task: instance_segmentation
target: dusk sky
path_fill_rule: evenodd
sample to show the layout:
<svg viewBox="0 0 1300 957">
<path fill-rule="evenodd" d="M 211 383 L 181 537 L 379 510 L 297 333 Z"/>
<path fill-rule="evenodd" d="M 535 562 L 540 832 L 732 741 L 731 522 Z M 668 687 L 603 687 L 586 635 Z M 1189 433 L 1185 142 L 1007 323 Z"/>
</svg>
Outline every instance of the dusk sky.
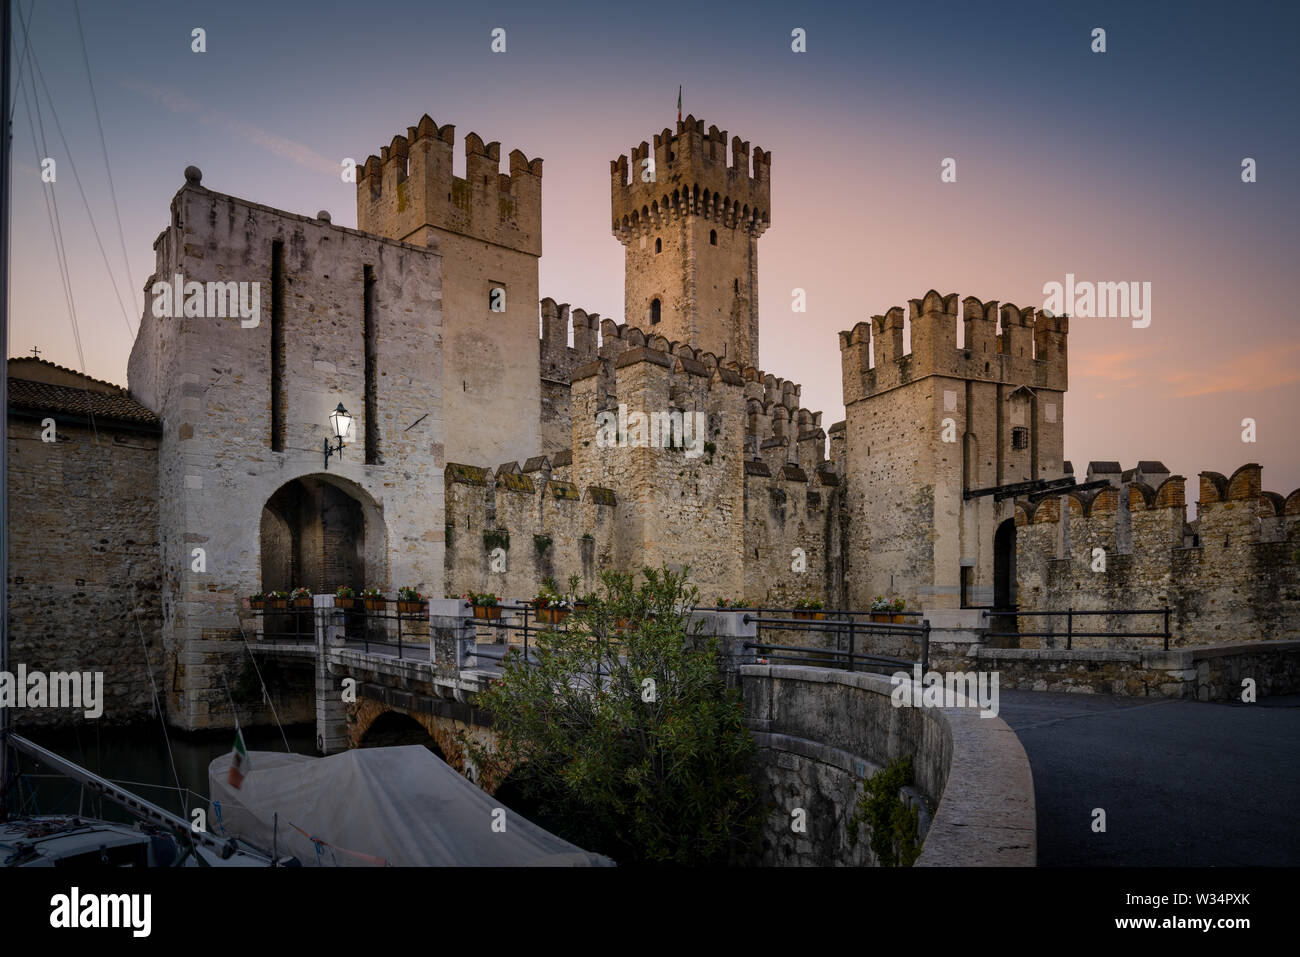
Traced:
<svg viewBox="0 0 1300 957">
<path fill-rule="evenodd" d="M 947 3 L 543 4 L 82 2 L 81 14 L 125 244 L 123 255 L 72 2 L 18 0 L 40 73 L 24 67 L 14 115 L 13 244 L 10 355 L 30 353 L 122 383 L 159 232 L 187 165 L 200 166 L 206 187 L 300 214 L 329 210 L 336 224 L 356 226 L 355 187 L 339 178 L 344 157 L 361 162 L 425 114 L 456 126 L 458 173 L 464 172 L 463 138 L 470 131 L 545 161 L 541 294 L 623 321 L 623 249 L 610 233 L 609 161 L 675 121 L 679 83 L 687 112 L 772 152 L 772 225 L 759 243 L 762 368 L 803 384 L 802 405 L 824 411 L 823 427 L 843 418 L 837 332 L 932 289 L 1041 308 L 1048 281 L 1150 282 L 1151 325 L 1136 329 L 1128 318 L 1072 320 L 1065 452 L 1081 474 L 1089 459 L 1158 459 L 1187 478 L 1194 502 L 1196 473 L 1261 462 L 1265 488 L 1285 494 L 1300 485 L 1300 340 L 1287 304 L 1296 278 L 1300 188 L 1296 3 Z M 57 200 L 82 346 L 79 356 L 47 216 L 46 197 Z M 57 158 L 57 184 L 41 183 L 41 157 Z M 35 91 L 44 132 L 33 137 L 29 104 Z M 207 53 L 191 53 L 192 28 L 206 29 Z M 494 27 L 507 30 L 506 53 L 489 51 Z M 807 30 L 807 53 L 791 52 L 791 30 Z M 108 261 L 91 233 L 74 163 Z M 1242 419 L 1257 421 L 1258 443 L 1242 443 Z M 792 289 L 807 291 L 807 313 L 791 312 Z M 1258 182 L 1242 183 L 1242 160 L 1256 160 Z M 940 182 L 941 161 L 956 160 L 956 182 Z M 1106 53 L 1090 50 L 1095 27 L 1106 29 Z"/>
</svg>

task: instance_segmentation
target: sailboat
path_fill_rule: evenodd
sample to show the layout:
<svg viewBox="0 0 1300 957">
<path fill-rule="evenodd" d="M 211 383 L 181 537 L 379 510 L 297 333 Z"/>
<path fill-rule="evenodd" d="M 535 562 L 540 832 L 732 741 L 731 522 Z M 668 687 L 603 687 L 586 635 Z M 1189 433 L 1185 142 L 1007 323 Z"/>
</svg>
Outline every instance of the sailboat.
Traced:
<svg viewBox="0 0 1300 957">
<path fill-rule="evenodd" d="M 0 865 L 49 867 L 70 866 L 282 866 L 296 864 L 296 859 L 265 852 L 245 842 L 194 830 L 190 822 L 14 732 L 8 708 L 0 707 Z M 25 815 L 12 808 L 17 751 L 81 785 L 83 790 L 102 797 L 125 809 L 137 821 L 131 825 L 77 815 Z M 0 286 L 0 354 L 7 366 L 9 314 L 8 302 L 10 181 L 12 136 L 10 127 L 12 0 L 0 0 L 0 40 L 3 44 L 3 74 L 0 80 L 5 117 L 0 136 Z M 8 673 L 9 649 L 8 579 L 8 371 L 0 381 L 0 499 L 0 673 Z"/>
</svg>

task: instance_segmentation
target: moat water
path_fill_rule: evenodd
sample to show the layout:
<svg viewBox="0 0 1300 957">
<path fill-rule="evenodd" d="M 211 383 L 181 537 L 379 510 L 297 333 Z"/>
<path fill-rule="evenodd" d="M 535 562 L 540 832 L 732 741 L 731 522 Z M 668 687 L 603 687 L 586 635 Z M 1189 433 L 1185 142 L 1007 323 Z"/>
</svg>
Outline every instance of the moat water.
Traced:
<svg viewBox="0 0 1300 957">
<path fill-rule="evenodd" d="M 169 728 L 171 758 L 161 724 L 156 721 L 125 728 L 100 727 L 93 721 L 62 731 L 18 730 L 30 740 L 168 810 L 186 816 L 194 807 L 208 807 L 208 768 L 212 760 L 233 750 L 234 732 L 197 736 L 183 736 Z M 19 755 L 21 806 L 33 814 L 78 814 L 128 823 L 135 819 L 110 801 L 87 793 L 75 782 L 35 763 L 25 755 Z M 287 750 L 313 756 L 317 755 L 314 726 L 285 727 L 283 737 L 276 727 L 243 730 L 248 751 L 282 751 Z"/>
</svg>

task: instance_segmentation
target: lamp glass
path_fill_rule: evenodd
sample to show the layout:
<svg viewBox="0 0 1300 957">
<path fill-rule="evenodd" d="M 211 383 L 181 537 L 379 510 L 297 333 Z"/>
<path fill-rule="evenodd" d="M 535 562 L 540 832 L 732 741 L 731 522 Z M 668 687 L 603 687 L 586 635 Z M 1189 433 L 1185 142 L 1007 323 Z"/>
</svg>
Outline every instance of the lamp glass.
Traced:
<svg viewBox="0 0 1300 957">
<path fill-rule="evenodd" d="M 336 438 L 342 440 L 346 438 L 350 430 L 353 417 L 344 407 L 340 402 L 337 408 L 329 417 L 332 429 Z"/>
</svg>

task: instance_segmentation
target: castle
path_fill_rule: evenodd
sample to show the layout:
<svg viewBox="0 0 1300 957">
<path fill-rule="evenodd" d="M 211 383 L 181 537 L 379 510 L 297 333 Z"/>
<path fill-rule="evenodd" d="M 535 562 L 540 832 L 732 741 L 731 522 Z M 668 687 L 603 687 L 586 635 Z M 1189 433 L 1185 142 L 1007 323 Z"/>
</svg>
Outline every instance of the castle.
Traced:
<svg viewBox="0 0 1300 957">
<path fill-rule="evenodd" d="M 1073 491 L 1063 453 L 1069 319 L 989 301 L 929 293 L 839 334 L 846 420 L 823 429 L 821 413 L 800 406 L 801 386 L 758 368 L 758 241 L 770 224 L 772 154 L 689 116 L 611 162 L 611 231 L 626 251 L 623 323 L 540 296 L 542 162 L 514 149 L 502 174 L 499 143 L 465 136 L 465 177 L 453 175 L 454 128 L 425 116 L 357 168 L 358 230 L 211 191 L 191 166 L 155 245 L 155 280 L 179 274 L 198 282 L 259 282 L 262 321 L 247 328 L 236 318 L 158 318 L 146 309 L 130 358 L 127 391 L 39 363 L 10 375 L 28 376 L 10 414 L 27 420 L 11 431 L 15 533 L 14 634 L 19 653 L 55 659 L 57 635 L 96 628 L 105 660 L 137 654 L 142 637 L 164 649 L 158 673 L 171 720 L 186 729 L 230 725 L 222 670 L 256 627 L 242 599 L 269 589 L 412 586 L 435 596 L 474 590 L 528 598 L 546 576 L 594 588 L 601 570 L 687 564 L 706 604 L 725 599 L 785 607 L 801 596 L 860 611 L 881 594 L 959 623 L 977 621 L 981 609 L 1174 605 L 1179 642 L 1294 636 L 1300 597 L 1292 551 L 1300 534 L 1300 496 L 1263 492 L 1258 466 L 1245 466 L 1230 478 L 1203 472 L 1198 522 L 1186 522 L 1183 477 L 1118 476 L 1106 489 Z M 132 501 L 105 536 L 103 509 L 63 513 L 67 541 L 96 540 L 103 560 L 86 572 L 81 548 L 42 560 L 38 524 L 28 536 L 22 518 L 40 513 L 52 456 L 64 476 L 96 474 Z M 696 416 L 706 427 L 700 455 L 665 444 L 599 442 L 598 417 L 621 410 L 652 416 Z M 337 405 L 354 415 L 343 454 L 322 455 Z M 123 676 L 116 691 L 120 714 L 147 706 L 147 686 Z M 29 441 L 33 418 L 58 418 L 64 446 Z M 1105 572 L 1090 572 L 1097 547 L 1112 555 Z"/>
</svg>

